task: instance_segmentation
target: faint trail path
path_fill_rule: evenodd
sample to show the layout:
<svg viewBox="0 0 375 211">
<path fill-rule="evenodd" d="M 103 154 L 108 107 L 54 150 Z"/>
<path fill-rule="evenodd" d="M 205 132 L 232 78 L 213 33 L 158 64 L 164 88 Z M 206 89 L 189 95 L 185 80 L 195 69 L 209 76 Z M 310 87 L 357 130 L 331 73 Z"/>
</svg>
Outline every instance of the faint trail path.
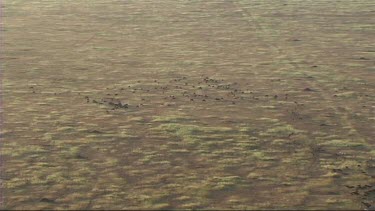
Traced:
<svg viewBox="0 0 375 211">
<path fill-rule="evenodd" d="M 282 60 L 289 61 L 285 64 L 289 67 L 290 71 L 304 72 L 305 76 L 313 75 L 308 72 L 312 68 L 305 65 L 298 65 L 290 55 L 291 52 L 294 55 L 298 54 L 293 47 L 289 47 L 288 50 L 284 50 L 280 45 L 276 44 L 285 40 L 279 32 L 277 28 L 272 28 L 272 30 L 268 27 L 264 25 L 252 14 L 251 7 L 245 7 L 245 5 L 241 4 L 239 0 L 232 0 L 231 2 L 242 14 L 244 18 L 248 21 L 250 26 L 256 26 L 257 30 L 261 31 L 261 34 L 268 35 L 274 34 L 274 39 L 265 41 L 269 48 L 283 56 Z M 309 77 L 312 78 L 300 82 L 303 87 L 309 87 L 314 90 L 318 90 L 324 102 L 329 104 L 329 108 L 333 110 L 336 115 L 334 118 L 339 118 L 336 120 L 343 128 L 351 128 L 350 136 L 353 141 L 364 142 L 371 146 L 372 142 L 371 138 L 362 134 L 357 130 L 353 121 L 349 117 L 353 110 L 350 105 L 344 106 L 338 106 L 335 101 L 332 100 L 335 93 L 325 88 L 325 86 L 314 77 Z M 348 157 L 355 157 L 359 154 L 369 154 L 361 161 L 365 166 L 367 161 L 372 158 L 370 154 L 361 150 L 352 150 L 351 155 L 345 154 L 341 155 L 344 160 Z M 319 175 L 318 170 L 320 168 L 319 153 L 315 155 L 310 167 L 311 174 Z M 347 75 L 347 77 L 354 76 L 336 70 L 324 68 L 322 71 L 332 71 L 339 75 Z M 337 185 L 345 185 L 337 179 Z M 317 144 L 311 141 L 312 146 L 318 147 Z M 358 204 L 362 205 L 359 198 L 358 199 Z M 305 202 L 308 203 L 308 197 Z M 257 18 L 261 19 L 264 17 L 259 17 Z"/>
<path fill-rule="evenodd" d="M 364 141 L 368 141 L 369 137 L 365 137 L 356 130 L 352 120 L 350 120 L 348 116 L 351 112 L 349 107 L 343 108 L 340 109 L 333 100 L 333 94 L 330 90 L 324 89 L 324 86 L 318 81 L 313 76 L 313 80 L 307 80 L 301 81 L 302 87 L 311 87 L 315 90 L 320 90 L 319 94 L 322 96 L 322 100 L 326 103 L 328 102 L 330 106 L 335 112 L 337 114 L 337 118 L 339 118 L 338 122 L 343 126 L 347 128 L 352 128 L 355 132 L 355 138 Z M 285 60 L 288 61 L 287 66 L 289 66 L 291 71 L 303 71 L 306 76 L 309 76 L 309 72 L 305 71 L 308 68 L 305 66 L 301 66 L 294 62 L 294 59 L 289 56 L 289 53 L 295 49 L 289 47 L 288 51 L 283 50 L 282 47 L 278 46 L 275 42 L 270 42 L 264 41 L 272 50 L 276 51 L 279 55 L 283 55 Z M 249 22 L 249 24 L 256 25 L 257 29 L 268 35 L 276 33 L 277 35 L 277 29 L 273 29 L 272 31 L 257 21 L 255 17 L 250 12 L 245 9 L 243 5 L 237 1 L 229 1 L 232 2 Z M 281 37 L 276 37 L 276 39 L 283 40 Z M 329 70 L 322 70 L 325 71 L 329 71 Z M 335 70 L 330 70 L 331 72 Z"/>
<path fill-rule="evenodd" d="M 350 128 L 355 128 L 351 120 L 349 120 L 348 115 L 350 111 L 347 110 L 343 111 L 338 108 L 332 101 L 332 93 L 329 92 L 329 90 L 321 90 L 320 94 L 325 102 L 330 102 L 330 106 L 335 112 L 335 113 L 339 114 L 340 121 L 342 125 L 347 126 Z M 291 71 L 303 71 L 308 77 L 309 73 L 306 71 L 304 71 L 307 68 L 305 66 L 301 66 L 295 63 L 293 59 L 289 56 L 287 51 L 285 51 L 280 47 L 273 42 L 268 42 L 264 42 L 273 50 L 277 52 L 280 55 L 284 55 L 284 59 L 289 62 L 285 65 L 289 66 Z M 231 1 L 237 8 L 249 22 L 249 24 L 254 24 L 258 30 L 262 31 L 264 34 L 269 35 L 273 33 L 277 33 L 277 29 L 274 29 L 271 31 L 260 23 L 252 16 L 251 12 L 247 11 L 239 2 L 235 0 L 236 1 Z M 315 80 L 306 80 L 301 83 L 309 85 L 305 87 L 313 87 L 314 90 L 319 90 L 322 88 L 322 84 Z M 362 136 L 357 130 L 355 135 L 362 140 L 368 140 Z M 281 37 L 278 38 L 282 41 Z"/>
</svg>

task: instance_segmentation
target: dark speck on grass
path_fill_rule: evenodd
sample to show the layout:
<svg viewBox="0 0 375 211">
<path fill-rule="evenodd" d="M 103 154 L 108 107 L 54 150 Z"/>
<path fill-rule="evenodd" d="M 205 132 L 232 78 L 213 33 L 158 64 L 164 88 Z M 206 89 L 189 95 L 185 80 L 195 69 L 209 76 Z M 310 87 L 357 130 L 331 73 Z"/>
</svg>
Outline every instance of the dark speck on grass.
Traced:
<svg viewBox="0 0 375 211">
<path fill-rule="evenodd" d="M 43 198 L 39 200 L 41 201 L 39 202 L 50 203 L 54 203 L 55 201 L 55 200 L 47 198 Z"/>
<path fill-rule="evenodd" d="M 307 87 L 307 88 L 304 89 L 304 91 L 314 91 L 312 89 Z"/>
<path fill-rule="evenodd" d="M 102 134 L 103 132 L 96 130 L 91 130 L 88 132 L 98 134 Z"/>
<path fill-rule="evenodd" d="M 361 60 L 368 60 L 370 59 L 363 57 L 358 58 Z"/>
<path fill-rule="evenodd" d="M 346 185 L 344 185 L 348 188 L 356 188 L 354 186 Z"/>
<path fill-rule="evenodd" d="M 79 159 L 86 159 L 88 158 L 84 156 L 79 154 L 80 155 L 78 155 L 74 158 Z"/>
</svg>

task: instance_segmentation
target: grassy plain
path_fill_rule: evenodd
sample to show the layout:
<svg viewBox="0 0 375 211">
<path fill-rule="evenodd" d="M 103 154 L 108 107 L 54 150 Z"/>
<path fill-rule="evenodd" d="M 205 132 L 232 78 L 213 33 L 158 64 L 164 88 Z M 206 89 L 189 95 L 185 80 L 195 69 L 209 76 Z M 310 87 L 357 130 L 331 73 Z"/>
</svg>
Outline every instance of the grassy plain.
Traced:
<svg viewBox="0 0 375 211">
<path fill-rule="evenodd" d="M 5 160 L 5 170 L 1 178 L 5 185 L 5 208 L 13 209 L 213 209 L 363 209 L 375 204 L 374 94 L 375 90 L 374 62 L 375 48 L 374 5 L 372 1 L 284 0 L 162 0 L 158 1 L 92 0 L 11 0 L 3 4 L 4 18 L 2 54 L 4 123 L 1 153 Z"/>
</svg>

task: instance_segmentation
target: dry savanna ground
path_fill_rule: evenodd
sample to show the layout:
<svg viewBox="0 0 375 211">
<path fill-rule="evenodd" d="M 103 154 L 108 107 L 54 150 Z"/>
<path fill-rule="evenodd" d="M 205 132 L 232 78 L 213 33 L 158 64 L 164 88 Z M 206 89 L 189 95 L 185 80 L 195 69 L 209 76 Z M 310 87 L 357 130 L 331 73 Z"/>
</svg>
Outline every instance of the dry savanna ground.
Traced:
<svg viewBox="0 0 375 211">
<path fill-rule="evenodd" d="M 3 71 L 2 85 L 4 113 L 1 152 L 6 164 L 0 180 L 4 183 L 5 209 L 372 209 L 375 202 L 375 114 L 375 67 L 375 3 L 370 0 L 331 1 L 327 0 L 113 0 L 11 0 L 3 2 L 2 54 L 1 63 Z"/>
</svg>

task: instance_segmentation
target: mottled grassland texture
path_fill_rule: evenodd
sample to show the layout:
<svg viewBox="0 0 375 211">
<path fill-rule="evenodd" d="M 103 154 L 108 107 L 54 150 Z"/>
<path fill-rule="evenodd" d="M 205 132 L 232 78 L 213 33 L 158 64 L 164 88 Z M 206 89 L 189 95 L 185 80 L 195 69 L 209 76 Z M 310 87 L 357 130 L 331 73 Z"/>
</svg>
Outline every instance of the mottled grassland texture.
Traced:
<svg viewBox="0 0 375 211">
<path fill-rule="evenodd" d="M 3 70 L 4 118 L 5 126 L 2 130 L 2 152 L 6 168 L 0 179 L 4 182 L 5 209 L 280 209 L 370 209 L 374 207 L 375 180 L 374 55 L 374 3 L 369 0 L 354 1 L 302 0 L 275 1 L 271 0 L 171 0 L 149 1 L 95 0 L 41 1 L 11 0 L 4 3 L 3 47 L 5 51 L 0 58 Z"/>
</svg>

